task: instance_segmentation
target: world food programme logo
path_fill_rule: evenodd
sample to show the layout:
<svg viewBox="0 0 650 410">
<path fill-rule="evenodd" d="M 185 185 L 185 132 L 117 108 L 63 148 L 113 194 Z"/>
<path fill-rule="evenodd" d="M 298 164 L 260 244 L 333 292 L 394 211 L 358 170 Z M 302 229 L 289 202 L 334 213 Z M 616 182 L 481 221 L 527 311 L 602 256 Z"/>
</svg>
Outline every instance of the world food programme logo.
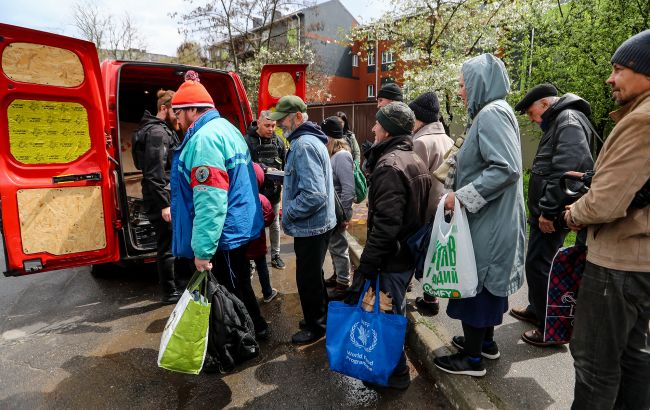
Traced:
<svg viewBox="0 0 650 410">
<path fill-rule="evenodd" d="M 209 178 L 210 172 L 208 168 L 204 166 L 203 166 L 196 168 L 195 175 L 196 179 L 199 183 L 203 183 Z"/>
<path fill-rule="evenodd" d="M 371 352 L 376 347 L 378 339 L 376 331 L 364 325 L 365 322 L 356 322 L 353 326 L 350 332 L 350 340 L 355 347 L 365 350 L 367 352 Z"/>
</svg>

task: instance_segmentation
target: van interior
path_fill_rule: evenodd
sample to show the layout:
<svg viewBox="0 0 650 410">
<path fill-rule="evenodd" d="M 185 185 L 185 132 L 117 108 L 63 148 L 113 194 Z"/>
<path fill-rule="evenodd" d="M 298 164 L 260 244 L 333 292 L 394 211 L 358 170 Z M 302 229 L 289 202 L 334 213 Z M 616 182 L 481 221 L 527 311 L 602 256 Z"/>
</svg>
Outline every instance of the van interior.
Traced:
<svg viewBox="0 0 650 410">
<path fill-rule="evenodd" d="M 127 209 L 128 218 L 125 228 L 125 243 L 127 254 L 133 256 L 151 252 L 156 249 L 155 233 L 143 207 L 141 183 L 143 173 L 135 167 L 132 155 L 132 138 L 146 109 L 155 116 L 157 111 L 156 102 L 157 91 L 161 89 L 177 90 L 183 81 L 187 67 L 179 65 L 169 65 L 145 63 L 126 63 L 121 67 L 117 87 L 117 106 L 118 136 L 120 149 L 118 161 L 121 165 L 120 186 L 120 209 Z M 238 96 L 233 78 L 226 72 L 216 70 L 191 68 L 199 73 L 200 80 L 210 94 L 220 115 L 244 132 L 247 126 L 244 115 L 243 104 L 248 104 L 244 96 Z M 178 138 L 182 140 L 181 130 Z"/>
</svg>

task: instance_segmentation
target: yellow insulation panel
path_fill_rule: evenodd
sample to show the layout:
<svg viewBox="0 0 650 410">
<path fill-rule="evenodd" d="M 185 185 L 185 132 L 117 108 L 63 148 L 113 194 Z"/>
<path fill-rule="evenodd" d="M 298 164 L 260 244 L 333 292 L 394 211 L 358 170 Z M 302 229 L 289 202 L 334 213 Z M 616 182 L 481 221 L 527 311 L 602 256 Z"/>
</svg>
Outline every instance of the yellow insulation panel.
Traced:
<svg viewBox="0 0 650 410">
<path fill-rule="evenodd" d="M 10 150 L 13 157 L 18 161 L 25 164 L 55 164 L 72 162 L 87 152 L 91 146 L 87 111 L 81 104 L 69 102 L 60 102 L 16 99 L 9 105 L 7 114 L 8 118 Z"/>
</svg>

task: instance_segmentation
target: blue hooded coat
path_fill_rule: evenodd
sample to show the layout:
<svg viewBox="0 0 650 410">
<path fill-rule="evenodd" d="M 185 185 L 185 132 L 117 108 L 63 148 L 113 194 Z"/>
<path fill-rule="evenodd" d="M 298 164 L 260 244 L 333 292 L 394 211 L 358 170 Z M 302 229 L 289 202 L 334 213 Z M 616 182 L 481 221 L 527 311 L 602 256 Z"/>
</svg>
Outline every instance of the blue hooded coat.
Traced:
<svg viewBox="0 0 650 410">
<path fill-rule="evenodd" d="M 504 297 L 513 294 L 523 285 L 526 242 L 526 219 L 523 190 L 520 139 L 518 124 L 513 110 L 504 99 L 509 91 L 510 83 L 503 62 L 490 54 L 482 54 L 463 63 L 462 70 L 467 96 L 468 111 L 471 123 L 464 142 L 456 157 L 457 165 L 454 187 L 457 199 L 465 206 L 474 247 L 478 276 L 478 293 L 485 287 L 492 295 Z"/>
</svg>

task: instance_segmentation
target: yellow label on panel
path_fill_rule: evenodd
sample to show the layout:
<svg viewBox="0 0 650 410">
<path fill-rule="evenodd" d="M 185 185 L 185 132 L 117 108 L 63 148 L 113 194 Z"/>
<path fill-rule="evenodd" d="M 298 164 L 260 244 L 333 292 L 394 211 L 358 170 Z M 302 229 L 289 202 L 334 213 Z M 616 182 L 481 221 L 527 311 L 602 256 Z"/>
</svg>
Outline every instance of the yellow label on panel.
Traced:
<svg viewBox="0 0 650 410">
<path fill-rule="evenodd" d="M 25 164 L 49 164 L 68 163 L 74 161 L 89 150 L 91 145 L 90 140 L 87 111 L 79 103 L 27 100 L 15 100 L 8 107 L 8 116 L 10 151 L 14 158 L 18 161 Z"/>
</svg>

